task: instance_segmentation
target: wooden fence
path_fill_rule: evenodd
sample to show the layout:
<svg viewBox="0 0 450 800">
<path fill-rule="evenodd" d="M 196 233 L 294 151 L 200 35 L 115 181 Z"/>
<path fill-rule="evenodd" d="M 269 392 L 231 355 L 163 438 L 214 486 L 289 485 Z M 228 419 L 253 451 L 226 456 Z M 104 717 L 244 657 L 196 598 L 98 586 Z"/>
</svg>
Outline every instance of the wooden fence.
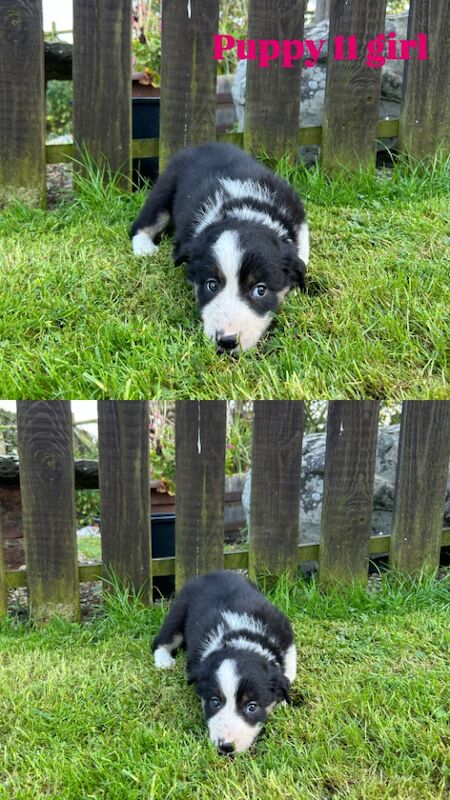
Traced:
<svg viewBox="0 0 450 800">
<path fill-rule="evenodd" d="M 79 614 L 79 581 L 90 581 L 114 572 L 120 580 L 143 592 L 143 600 L 152 602 L 152 577 L 175 574 L 177 588 L 193 575 L 224 567 L 248 569 L 250 575 L 295 573 L 299 561 L 319 560 L 319 582 L 325 587 L 335 582 L 365 581 L 370 557 L 388 551 L 391 564 L 408 572 L 433 570 L 438 566 L 441 545 L 450 545 L 450 532 L 442 530 L 450 448 L 450 401 L 404 401 L 402 413 L 392 536 L 370 536 L 379 403 L 375 401 L 335 401 L 329 402 L 321 537 L 319 545 L 299 544 L 300 475 L 303 431 L 303 401 L 255 401 L 254 409 L 249 548 L 224 554 L 224 496 L 226 409 L 225 401 L 177 401 L 176 409 L 176 558 L 151 559 L 148 429 L 148 404 L 143 401 L 99 401 L 99 481 L 101 504 L 102 565 L 78 566 L 75 524 L 75 490 L 70 407 L 68 401 L 19 401 L 17 413 L 23 521 L 27 556 L 25 570 L 5 570 L 0 545 L 0 610 L 6 611 L 7 589 L 27 585 L 34 617 L 43 620 L 57 614 L 76 620 Z"/>
<path fill-rule="evenodd" d="M 0 81 L 0 200 L 16 197 L 38 204 L 45 203 L 45 165 L 73 158 L 85 148 L 95 160 L 123 173 L 124 188 L 129 186 L 132 157 L 160 156 L 162 166 L 178 148 L 215 139 L 215 95 L 216 63 L 213 59 L 213 36 L 218 30 L 219 0 L 164 0 L 162 6 L 162 46 L 160 139 L 131 140 L 131 73 L 130 0 L 104 0 L 96 4 L 73 0 L 74 21 L 73 72 L 74 98 L 74 141 L 79 145 L 45 145 L 45 90 L 41 0 L 29 0 L 25 3 L 0 0 Z M 450 23 L 447 0 L 411 0 L 408 39 L 415 39 L 420 32 L 428 36 L 429 59 L 405 61 L 405 87 L 400 120 L 378 120 L 381 69 L 365 66 L 367 41 L 384 31 L 386 0 L 332 0 L 329 37 L 357 35 L 359 52 L 357 60 L 333 60 L 333 50 L 330 46 L 323 127 L 299 128 L 299 92 L 302 63 L 297 60 L 292 68 L 281 67 L 281 60 L 272 62 L 269 68 L 259 68 L 255 60 L 248 63 L 245 134 L 227 134 L 223 137 L 256 152 L 295 157 L 299 144 L 320 144 L 324 167 L 332 170 L 340 163 L 351 167 L 374 164 L 376 139 L 400 135 L 400 148 L 420 158 L 439 149 L 450 150 L 450 84 L 447 73 L 449 59 Z M 279 0 L 275 10 L 272 0 L 249 0 L 248 35 L 254 39 L 302 39 L 306 0 Z"/>
</svg>

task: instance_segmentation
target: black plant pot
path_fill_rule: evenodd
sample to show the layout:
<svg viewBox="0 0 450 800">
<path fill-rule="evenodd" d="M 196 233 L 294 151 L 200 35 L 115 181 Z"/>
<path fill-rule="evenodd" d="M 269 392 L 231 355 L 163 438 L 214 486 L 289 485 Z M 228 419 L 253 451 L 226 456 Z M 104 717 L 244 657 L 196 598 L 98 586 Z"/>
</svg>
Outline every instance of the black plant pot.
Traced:
<svg viewBox="0 0 450 800">
<path fill-rule="evenodd" d="M 132 97 L 132 135 L 133 139 L 159 138 L 160 106 L 160 97 Z M 147 158 L 133 159 L 133 181 L 135 185 L 142 186 L 144 179 L 156 180 L 158 173 L 158 158 Z"/>
<path fill-rule="evenodd" d="M 152 544 L 152 558 L 158 558 L 175 557 L 175 513 L 151 513 L 151 520 Z M 161 576 L 153 578 L 153 599 L 156 600 L 162 596 L 168 598 L 175 592 L 175 580 L 174 576 Z"/>
</svg>

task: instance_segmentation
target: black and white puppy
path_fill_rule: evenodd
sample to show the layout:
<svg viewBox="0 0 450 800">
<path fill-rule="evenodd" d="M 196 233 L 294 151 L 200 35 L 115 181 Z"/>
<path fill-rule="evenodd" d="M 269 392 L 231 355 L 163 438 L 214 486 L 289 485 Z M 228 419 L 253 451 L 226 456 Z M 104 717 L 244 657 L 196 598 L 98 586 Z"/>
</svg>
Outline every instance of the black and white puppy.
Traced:
<svg viewBox="0 0 450 800">
<path fill-rule="evenodd" d="M 289 184 L 240 149 L 228 144 L 209 144 L 189 148 L 175 155 L 157 181 L 132 228 L 132 244 L 135 255 L 152 255 L 158 250 L 155 240 L 172 219 L 175 231 L 174 259 L 176 266 L 186 261 L 188 277 L 195 287 L 206 335 L 216 344 L 219 351 L 247 350 L 257 343 L 287 292 L 295 286 L 305 288 L 305 272 L 309 257 L 309 232 L 302 203 Z"/>
<path fill-rule="evenodd" d="M 169 668 L 174 664 L 173 653 L 182 644 L 187 650 L 188 683 L 194 683 L 201 700 L 211 740 L 221 753 L 243 752 L 248 749 L 261 730 L 270 711 L 281 700 L 290 701 L 289 688 L 296 675 L 296 651 L 291 624 L 284 614 L 269 602 L 252 583 L 239 574 L 229 571 L 222 571 L 195 578 L 182 588 L 153 644 L 155 666 L 159 668 Z"/>
</svg>

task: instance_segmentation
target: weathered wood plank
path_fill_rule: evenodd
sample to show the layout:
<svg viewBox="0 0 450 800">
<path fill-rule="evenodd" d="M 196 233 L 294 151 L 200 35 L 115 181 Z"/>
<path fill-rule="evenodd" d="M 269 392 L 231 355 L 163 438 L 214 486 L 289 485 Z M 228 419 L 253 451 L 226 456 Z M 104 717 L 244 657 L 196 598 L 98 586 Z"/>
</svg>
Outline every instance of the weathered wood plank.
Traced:
<svg viewBox="0 0 450 800">
<path fill-rule="evenodd" d="M 316 6 L 315 10 L 314 23 L 316 24 L 324 20 L 329 18 L 330 12 L 330 0 L 316 0 Z"/>
<path fill-rule="evenodd" d="M 325 169 L 332 170 L 342 165 L 350 169 L 375 166 L 376 138 L 381 82 L 381 69 L 371 67 L 366 64 L 368 42 L 384 30 L 386 0 L 333 0 L 331 4 L 327 77 L 322 136 L 322 164 Z M 337 37 L 357 36 L 357 60 L 336 60 L 333 45 Z"/>
<path fill-rule="evenodd" d="M 132 158 L 154 157 L 159 155 L 159 139 L 132 140 Z M 70 162 L 73 156 L 73 144 L 60 145 L 48 144 L 46 148 L 46 157 L 47 163 L 58 163 L 66 161 Z M 316 144 L 320 145 L 322 136 L 322 126 L 300 128 L 298 132 L 297 145 Z M 379 120 L 377 127 L 377 138 L 398 136 L 399 120 L 394 118 L 389 120 Z M 243 133 L 235 132 L 217 135 L 217 141 L 224 141 L 243 147 Z"/>
<path fill-rule="evenodd" d="M 69 162 L 71 164 L 74 156 L 74 148 L 72 143 L 62 145 L 56 144 L 47 144 L 45 148 L 46 156 L 46 161 L 48 164 Z"/>
<path fill-rule="evenodd" d="M 450 151 L 450 83 L 448 75 L 450 59 L 450 18 L 448 0 L 411 0 L 408 24 L 408 40 L 417 39 L 419 33 L 427 36 L 428 59 L 419 60 L 417 48 L 412 51 L 412 59 L 405 62 L 404 91 L 400 122 L 400 148 L 415 157 L 423 158 L 428 155 L 433 155 L 440 147 L 447 155 Z"/>
<path fill-rule="evenodd" d="M 157 157 L 159 154 L 159 139 L 150 139 L 146 140 L 134 139 L 132 142 L 132 152 L 133 158 L 153 157 Z"/>
<path fill-rule="evenodd" d="M 397 136 L 399 132 L 399 119 L 386 119 L 384 120 L 379 120 L 377 124 L 376 133 L 378 139 L 386 137 L 386 138 L 393 137 Z"/>
<path fill-rule="evenodd" d="M 282 66 L 281 58 L 271 61 L 267 67 L 259 67 L 257 60 L 249 60 L 247 66 L 246 106 L 245 111 L 244 148 L 258 155 L 262 152 L 274 157 L 281 157 L 287 152 L 293 160 L 297 157 L 300 101 L 300 88 L 302 61 L 293 59 L 296 54 L 292 51 L 292 67 Z M 249 5 L 248 38 L 259 40 L 303 40 L 304 19 L 306 4 L 305 0 L 279 0 L 275 14 L 272 0 L 250 0 Z"/>
<path fill-rule="evenodd" d="M 249 572 L 254 578 L 267 573 L 278 575 L 287 571 L 293 576 L 296 572 L 299 525 L 300 480 L 304 415 L 303 401 L 276 401 L 255 401 L 252 449 L 252 466 L 249 553 Z"/>
<path fill-rule="evenodd" d="M 73 0 L 74 45 L 73 50 L 74 138 L 77 145 L 77 159 L 82 158 L 85 149 L 100 167 L 122 174 L 121 184 L 125 189 L 130 188 L 131 160 L 131 0 L 104 0 L 100 3 L 87 3 L 83 0 Z"/>
<path fill-rule="evenodd" d="M 36 620 L 43 621 L 55 615 L 74 620 L 79 619 L 79 588 L 77 566 L 77 554 L 73 457 L 72 421 L 69 401 L 54 400 L 50 401 L 17 401 L 17 417 L 22 509 L 29 593 L 32 612 Z"/>
<path fill-rule="evenodd" d="M 144 603 L 151 603 L 152 596 L 151 573 L 151 537 L 149 459 L 149 414 L 147 401 L 113 401 L 98 401 L 99 469 L 99 480 L 101 519 L 102 559 L 107 572 L 114 574 L 123 585 L 129 585 L 136 593 L 140 593 Z"/>
<path fill-rule="evenodd" d="M 196 575 L 222 568 L 223 564 L 226 415 L 226 401 L 177 401 L 175 418 L 176 448 L 176 583 L 177 590 L 190 578 Z"/>
<path fill-rule="evenodd" d="M 402 412 L 393 522 L 390 551 L 390 564 L 409 573 L 420 569 L 430 573 L 438 566 L 450 451 L 450 401 L 404 401 Z"/>
<path fill-rule="evenodd" d="M 216 87 L 216 63 L 213 59 L 213 36 L 218 31 L 219 11 L 219 0 L 191 0 L 184 2 L 177 0 L 165 0 L 162 6 L 162 45 L 160 135 L 160 172 L 164 167 L 171 155 L 190 144 L 198 144 L 215 139 Z"/>
<path fill-rule="evenodd" d="M 224 569 L 248 569 L 248 549 L 241 549 L 224 553 Z M 175 574 L 175 557 L 152 559 L 152 576 L 170 576 Z M 104 566 L 100 564 L 78 566 L 79 582 L 88 582 L 101 579 Z M 5 580 L 8 589 L 23 587 L 27 586 L 27 570 L 6 570 Z M 319 544 L 298 544 L 298 563 L 319 560 Z M 389 551 L 390 535 L 370 537 L 369 550 L 370 555 L 380 555 Z M 441 537 L 441 546 L 450 547 L 450 529 L 443 529 Z"/>
<path fill-rule="evenodd" d="M 2 509 L 0 504 L 0 618 L 5 615 L 6 615 L 8 602 L 7 588 L 4 556 L 2 528 Z"/>
<path fill-rule="evenodd" d="M 0 206 L 16 198 L 31 205 L 45 206 L 45 97 L 42 7 L 41 0 L 0 0 L 0 76 Z"/>
<path fill-rule="evenodd" d="M 102 580 L 104 571 L 103 564 L 99 564 L 79 565 L 78 569 L 79 579 L 80 582 L 87 582 L 98 581 Z"/>
<path fill-rule="evenodd" d="M 379 401 L 331 401 L 328 410 L 325 470 L 320 542 L 319 579 L 321 585 L 326 586 L 334 582 L 366 581 L 367 577 L 369 546 L 370 539 L 379 405 Z"/>
<path fill-rule="evenodd" d="M 89 488 L 98 489 L 98 462 L 93 460 L 81 459 L 74 462 L 74 467 L 75 489 L 85 489 Z M 16 487 L 20 487 L 20 478 L 19 461 L 18 457 L 9 456 L 4 457 L 0 456 L 0 486 Z"/>
</svg>

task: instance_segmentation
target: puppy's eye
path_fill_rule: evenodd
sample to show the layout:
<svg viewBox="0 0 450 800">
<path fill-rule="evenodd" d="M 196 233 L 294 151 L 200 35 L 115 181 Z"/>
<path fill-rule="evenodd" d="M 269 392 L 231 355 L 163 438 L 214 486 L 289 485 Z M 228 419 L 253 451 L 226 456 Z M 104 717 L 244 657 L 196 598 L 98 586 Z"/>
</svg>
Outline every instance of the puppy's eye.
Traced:
<svg viewBox="0 0 450 800">
<path fill-rule="evenodd" d="M 261 283 L 255 286 L 252 292 L 252 296 L 256 298 L 260 298 L 265 296 L 267 292 L 267 287 L 265 284 Z"/>
<path fill-rule="evenodd" d="M 246 711 L 251 714 L 256 712 L 256 711 L 258 708 L 258 704 L 255 702 L 250 702 L 246 707 Z"/>
<path fill-rule="evenodd" d="M 220 708 L 222 704 L 220 699 L 217 697 L 212 697 L 210 700 L 211 705 L 215 708 Z"/>
<path fill-rule="evenodd" d="M 219 284 L 217 280 L 215 279 L 208 279 L 205 284 L 206 288 L 209 292 L 213 293 L 217 292 L 219 288 Z"/>
</svg>

